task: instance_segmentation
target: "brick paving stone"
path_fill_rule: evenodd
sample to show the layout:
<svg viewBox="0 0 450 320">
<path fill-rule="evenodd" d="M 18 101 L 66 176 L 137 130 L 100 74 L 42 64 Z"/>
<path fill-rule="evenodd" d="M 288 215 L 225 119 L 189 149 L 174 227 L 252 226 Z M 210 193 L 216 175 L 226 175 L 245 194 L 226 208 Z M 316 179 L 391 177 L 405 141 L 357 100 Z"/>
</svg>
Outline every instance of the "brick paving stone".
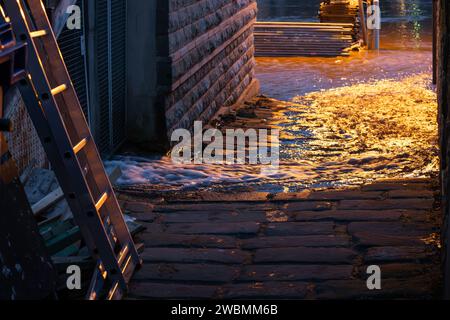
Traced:
<svg viewBox="0 0 450 320">
<path fill-rule="evenodd" d="M 241 281 L 294 281 L 315 280 L 352 279 L 353 265 L 332 265 L 334 266 L 326 265 L 278 265 L 253 265 L 244 267 L 241 275 L 238 280 Z"/>
<path fill-rule="evenodd" d="M 142 212 L 138 213 L 134 212 L 129 215 L 131 216 L 137 220 L 139 222 L 152 222 L 157 218 L 157 214 L 153 212 Z"/>
<path fill-rule="evenodd" d="M 435 253 L 428 248 L 423 246 L 419 247 L 398 247 L 382 247 L 370 248 L 367 252 L 363 260 L 368 263 L 384 262 L 403 261 L 417 261 L 427 259 L 433 256 Z"/>
<path fill-rule="evenodd" d="M 255 235 L 259 232 L 260 224 L 255 222 L 244 222 L 240 223 L 205 223 L 177 224 L 168 224 L 166 231 L 173 234 L 200 234 L 233 235 L 243 234 L 250 235 Z"/>
<path fill-rule="evenodd" d="M 227 236 L 201 235 L 184 235 L 161 233 L 157 234 L 153 233 L 145 233 L 140 236 L 140 240 L 144 242 L 145 247 L 173 247 L 208 248 L 220 248 L 224 249 L 237 247 L 237 240 L 235 237 Z"/>
<path fill-rule="evenodd" d="M 422 199 L 420 198 L 430 199 L 434 198 L 435 194 L 436 193 L 430 190 L 393 190 L 388 192 L 387 197 L 392 199 L 411 198 L 415 198 Z"/>
<path fill-rule="evenodd" d="M 440 271 L 438 267 L 430 263 L 412 263 L 405 262 L 401 263 L 394 263 L 378 264 L 381 270 L 382 276 L 384 278 L 394 278 L 399 279 L 412 277 L 419 276 L 431 273 L 439 274 Z M 360 268 L 365 271 L 371 265 L 370 263 Z"/>
<path fill-rule="evenodd" d="M 433 199 L 389 199 L 380 201 L 376 200 L 344 200 L 339 203 L 338 209 L 347 210 L 377 210 L 400 209 L 407 209 L 420 210 L 429 209 L 433 207 L 434 201 Z"/>
<path fill-rule="evenodd" d="M 226 283 L 232 281 L 238 277 L 240 269 L 236 267 L 222 265 L 204 264 L 144 264 L 140 270 L 134 275 L 134 280 L 139 281 L 149 280 L 152 281 L 186 281 L 218 283 Z"/>
<path fill-rule="evenodd" d="M 134 213 L 150 213 L 153 211 L 154 207 L 154 205 L 147 202 L 141 202 L 127 201 L 125 205 L 125 209 Z"/>
<path fill-rule="evenodd" d="M 285 236 L 261 237 L 241 240 L 241 247 L 248 250 L 264 248 L 276 248 L 299 247 L 337 247 L 348 246 L 350 243 L 350 238 L 345 235 L 314 235 L 310 236 Z"/>
<path fill-rule="evenodd" d="M 424 243 L 421 237 L 410 235 L 383 234 L 379 233 L 374 234 L 372 231 L 362 231 L 360 232 L 356 232 L 352 234 L 356 240 L 358 245 L 365 246 L 406 246 L 423 245 Z"/>
<path fill-rule="evenodd" d="M 222 203 L 201 203 L 193 204 L 191 203 L 156 205 L 153 211 L 160 213 L 201 213 L 205 214 L 210 213 L 229 213 L 246 212 L 255 211 L 260 212 L 264 212 L 268 210 L 272 210 L 277 208 L 276 204 L 267 202 L 263 203 L 229 203 L 226 202 Z"/>
<path fill-rule="evenodd" d="M 411 183 L 407 182 L 403 183 L 387 182 L 383 183 L 376 183 L 368 185 L 363 186 L 362 189 L 364 191 L 381 191 L 402 190 L 426 190 L 430 188 L 432 184 L 426 183 Z"/>
<path fill-rule="evenodd" d="M 440 212 L 434 210 L 434 190 L 430 179 L 402 179 L 398 180 L 385 180 L 358 189 L 329 191 L 304 191 L 294 194 L 243 193 L 238 195 L 195 193 L 182 197 L 170 195 L 165 203 L 161 201 L 147 206 L 145 200 L 130 197 L 120 197 L 126 209 L 148 229 L 138 237 L 145 247 L 143 254 L 144 265 L 132 282 L 130 299 L 193 299 L 222 298 L 251 299 L 255 298 L 308 299 L 349 299 L 430 298 L 439 296 L 440 276 L 439 252 L 429 240 L 439 232 Z M 373 264 L 380 265 L 382 273 L 382 291 L 369 291 L 366 284 L 366 267 Z"/>
<path fill-rule="evenodd" d="M 240 213 L 236 212 L 224 213 L 183 213 L 163 214 L 161 221 L 167 223 L 188 223 L 211 222 L 211 223 L 218 222 L 216 223 L 225 222 L 225 223 L 232 222 L 267 222 L 268 220 L 265 212 L 248 212 Z"/>
<path fill-rule="evenodd" d="M 229 299 L 304 299 L 308 292 L 308 284 L 300 282 L 266 282 L 262 283 L 254 282 L 256 283 L 244 284 L 233 284 L 225 286 L 221 289 L 220 298 Z"/>
<path fill-rule="evenodd" d="M 213 299 L 218 289 L 218 286 L 202 285 L 194 285 L 159 283 L 146 282 L 134 282 L 130 284 L 130 297 L 137 297 L 143 299 Z"/>
<path fill-rule="evenodd" d="M 314 212 L 301 212 L 296 214 L 295 219 L 297 221 L 312 221 L 323 220 L 346 221 L 398 221 L 402 216 L 407 213 L 403 210 L 387 210 L 383 211 L 359 210 L 335 210 L 337 211 Z"/>
<path fill-rule="evenodd" d="M 145 228 L 145 233 L 148 234 L 160 234 L 164 232 L 165 232 L 165 227 L 163 224 L 152 222 L 154 223 L 142 222 L 141 220 L 140 224 Z"/>
<path fill-rule="evenodd" d="M 142 254 L 142 258 L 146 263 L 159 262 L 167 262 L 190 263 L 205 263 L 210 262 L 226 264 L 242 264 L 248 262 L 251 258 L 250 253 L 239 250 L 221 249 L 193 249 L 171 248 L 146 248 Z"/>
<path fill-rule="evenodd" d="M 298 247 L 294 248 L 278 248 L 262 249 L 256 250 L 255 256 L 253 261 L 256 263 L 277 263 L 281 262 L 304 263 L 326 263 L 331 264 L 348 263 L 352 263 L 357 254 L 355 251 L 345 248 L 317 248 Z"/>
<path fill-rule="evenodd" d="M 285 210 L 288 212 L 309 211 L 324 211 L 329 210 L 332 208 L 333 204 L 332 202 L 312 201 L 308 201 L 304 202 L 293 202 L 287 203 L 283 206 L 283 210 Z"/>
<path fill-rule="evenodd" d="M 421 237 L 429 234 L 433 227 L 431 224 L 418 223 L 386 222 L 354 222 L 349 224 L 348 229 L 349 233 L 352 234 L 360 232 L 371 232 L 372 236 L 383 235 L 411 236 Z"/>
<path fill-rule="evenodd" d="M 431 186 L 433 181 L 429 178 L 383 178 L 378 180 L 373 184 L 405 184 L 409 185 L 420 184 L 424 184 L 430 186 Z"/>
<path fill-rule="evenodd" d="M 327 235 L 334 234 L 335 222 L 288 222 L 286 223 L 272 223 L 267 226 L 266 234 L 269 236 L 285 236 L 310 235 Z"/>
<path fill-rule="evenodd" d="M 224 193 L 204 192 L 199 193 L 195 193 L 191 194 L 186 197 L 178 196 L 173 200 L 169 197 L 167 197 L 167 202 L 181 202 L 179 201 L 188 202 L 242 202 L 240 201 L 249 202 L 256 202 L 267 201 L 271 193 L 263 192 L 252 192 L 230 193 Z"/>
<path fill-rule="evenodd" d="M 280 193 L 270 195 L 270 200 L 273 201 L 293 201 L 304 200 L 309 199 L 312 193 L 310 190 L 305 190 L 300 192 Z"/>
<path fill-rule="evenodd" d="M 336 191 L 329 191 L 313 192 L 308 198 L 308 200 L 329 200 L 327 201 L 336 200 L 359 200 L 363 199 L 370 200 L 379 200 L 384 198 L 384 193 L 376 191 L 372 192 L 357 190 L 338 190 Z"/>
<path fill-rule="evenodd" d="M 437 294 L 436 289 L 438 280 L 428 276 L 410 277 L 406 279 L 391 279 L 383 278 L 381 284 L 382 290 L 369 290 L 365 279 L 355 280 L 333 280 L 320 283 L 316 285 L 314 298 L 319 299 L 353 299 L 357 300 L 378 299 L 431 299 Z"/>
<path fill-rule="evenodd" d="M 440 211 L 438 212 L 433 212 L 422 210 L 423 211 L 417 210 L 413 210 L 415 211 L 408 211 L 404 213 L 403 218 L 405 221 L 416 222 L 426 222 L 431 223 L 433 219 L 433 216 L 438 217 L 439 220 L 440 218 Z M 439 222 L 435 225 L 439 225 L 440 222 Z"/>
</svg>

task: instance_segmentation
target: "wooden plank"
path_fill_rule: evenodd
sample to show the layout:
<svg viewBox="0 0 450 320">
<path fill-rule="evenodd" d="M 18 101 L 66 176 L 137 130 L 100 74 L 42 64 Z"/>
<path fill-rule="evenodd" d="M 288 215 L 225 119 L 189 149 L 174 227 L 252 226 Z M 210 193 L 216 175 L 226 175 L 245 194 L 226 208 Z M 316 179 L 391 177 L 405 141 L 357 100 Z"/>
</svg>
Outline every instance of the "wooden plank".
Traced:
<svg viewBox="0 0 450 320">
<path fill-rule="evenodd" d="M 39 215 L 48 209 L 64 198 L 64 194 L 61 188 L 59 188 L 49 194 L 34 205 L 32 207 L 33 214 L 36 216 Z M 108 173 L 111 183 L 115 184 L 122 174 L 122 173 L 119 167 L 114 167 L 108 170 L 107 174 Z"/>
<path fill-rule="evenodd" d="M 32 207 L 32 211 L 35 216 L 40 214 L 51 207 L 53 205 L 60 200 L 64 198 L 64 194 L 61 188 L 59 188 L 49 194 L 41 200 L 34 205 Z"/>
<path fill-rule="evenodd" d="M 53 255 L 63 250 L 69 246 L 71 246 L 75 242 L 81 240 L 81 233 L 79 227 L 74 227 L 74 228 L 57 236 L 46 243 L 47 248 L 50 254 Z"/>
</svg>

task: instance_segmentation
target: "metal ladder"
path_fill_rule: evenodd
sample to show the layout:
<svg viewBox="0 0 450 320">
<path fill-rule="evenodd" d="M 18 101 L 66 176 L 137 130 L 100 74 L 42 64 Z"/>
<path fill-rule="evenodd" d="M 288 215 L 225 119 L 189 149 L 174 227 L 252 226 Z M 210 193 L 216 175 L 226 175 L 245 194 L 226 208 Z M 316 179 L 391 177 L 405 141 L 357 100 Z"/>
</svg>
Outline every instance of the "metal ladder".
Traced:
<svg viewBox="0 0 450 320">
<path fill-rule="evenodd" d="M 136 249 L 110 182 L 106 173 L 61 54 L 43 4 L 41 0 L 3 0 L 6 12 L 11 21 L 18 43 L 26 43 L 28 47 L 27 78 L 19 82 L 18 86 L 26 106 L 73 214 L 75 221 L 80 227 L 83 237 L 92 255 L 97 262 L 97 267 L 86 298 L 91 300 L 100 299 L 103 292 L 109 300 L 121 299 L 126 290 L 128 283 L 134 271 L 142 262 Z"/>
</svg>

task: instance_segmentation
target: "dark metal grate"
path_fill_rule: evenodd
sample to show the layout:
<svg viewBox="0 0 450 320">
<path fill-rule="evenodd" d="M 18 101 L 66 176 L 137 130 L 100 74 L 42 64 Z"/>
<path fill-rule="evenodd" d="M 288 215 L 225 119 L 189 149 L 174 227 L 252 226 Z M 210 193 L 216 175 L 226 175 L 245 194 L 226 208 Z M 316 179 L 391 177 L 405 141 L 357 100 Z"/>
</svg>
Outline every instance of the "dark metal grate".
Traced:
<svg viewBox="0 0 450 320">
<path fill-rule="evenodd" d="M 86 118 L 89 120 L 89 103 L 87 85 L 88 81 L 86 69 L 85 50 L 84 51 L 85 45 L 84 43 L 85 39 L 84 18 L 82 24 L 83 28 L 79 30 L 78 29 L 70 30 L 65 26 L 58 39 L 58 43 L 68 70 L 75 88 L 79 100 Z M 83 9 L 83 0 L 78 0 L 76 4 Z"/>
<path fill-rule="evenodd" d="M 107 154 L 111 152 L 110 129 L 111 122 L 110 124 L 109 77 L 109 40 L 108 25 L 109 15 L 108 4 L 109 0 L 97 0 L 96 3 L 95 13 L 96 17 L 96 35 L 95 39 L 96 55 L 96 76 L 98 87 L 98 103 L 99 109 L 98 113 L 99 117 L 96 141 L 99 149 L 102 154 Z"/>
<path fill-rule="evenodd" d="M 100 152 L 104 155 L 109 155 L 125 140 L 126 136 L 126 60 L 126 0 L 98 0 L 96 3 L 96 67 L 99 92 L 99 135 L 97 139 Z"/>
<path fill-rule="evenodd" d="M 126 94 L 127 90 L 126 77 L 126 13 L 126 1 L 122 0 L 111 0 L 111 49 L 112 53 L 111 60 L 112 66 L 111 70 L 112 84 L 112 115 L 113 127 L 112 138 L 113 148 L 115 148 L 123 142 L 126 136 Z"/>
</svg>

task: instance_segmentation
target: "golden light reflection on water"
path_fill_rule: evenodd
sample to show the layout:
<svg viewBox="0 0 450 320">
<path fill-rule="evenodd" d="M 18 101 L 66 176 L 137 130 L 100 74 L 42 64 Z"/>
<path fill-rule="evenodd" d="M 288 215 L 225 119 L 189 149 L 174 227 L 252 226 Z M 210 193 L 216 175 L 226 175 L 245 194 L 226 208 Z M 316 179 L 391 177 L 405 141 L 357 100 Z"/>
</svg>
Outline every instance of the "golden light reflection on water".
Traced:
<svg viewBox="0 0 450 320">
<path fill-rule="evenodd" d="M 383 80 L 327 90 L 296 97 L 293 102 L 280 101 L 264 97 L 256 99 L 246 106 L 256 117 L 238 117 L 222 128 L 278 128 L 281 134 L 280 170 L 272 175 L 261 174 L 261 167 L 253 165 L 174 165 L 169 157 L 153 160 L 121 157 L 110 165 L 120 165 L 124 174 L 120 182 L 125 185 L 145 185 L 148 190 L 255 190 L 273 192 L 297 191 L 308 188 L 345 187 L 365 183 L 382 178 L 426 177 L 436 174 L 438 169 L 437 112 L 436 94 L 429 87 L 431 79 L 427 74 L 419 74 L 399 80 Z"/>
<path fill-rule="evenodd" d="M 434 174 L 438 169 L 437 105 L 436 95 L 429 87 L 431 79 L 426 73 L 409 77 L 402 80 L 384 80 L 369 84 L 361 84 L 311 94 L 293 99 L 298 103 L 309 105 L 300 121 L 305 128 L 312 126 L 309 130 L 315 138 L 307 143 L 307 150 L 300 156 L 310 159 L 324 168 L 324 176 L 331 177 L 341 181 L 350 181 L 390 177 L 420 177 Z"/>
<path fill-rule="evenodd" d="M 430 88 L 431 78 L 425 73 L 396 80 L 381 80 L 370 83 L 364 83 L 321 91 L 295 97 L 292 103 L 266 98 L 256 99 L 248 108 L 257 114 L 257 119 L 239 119 L 228 125 L 230 127 L 272 127 L 280 130 L 281 152 L 281 166 L 277 177 L 262 177 L 252 182 L 253 186 L 260 186 L 260 190 L 271 191 L 267 186 L 279 185 L 290 191 L 308 188 L 341 187 L 356 185 L 384 178 L 428 177 L 436 174 L 439 166 L 438 149 L 437 105 L 435 92 Z M 249 168 L 245 168 L 245 174 L 251 174 Z"/>
<path fill-rule="evenodd" d="M 365 183 L 380 178 L 424 177 L 436 174 L 438 169 L 437 112 L 436 94 L 430 89 L 432 56 L 431 51 L 431 22 L 421 0 L 403 0 L 396 2 L 389 2 L 390 10 L 396 13 L 389 21 L 383 23 L 381 35 L 381 50 L 377 53 L 366 51 L 352 53 L 351 57 L 323 58 L 319 57 L 275 58 L 257 58 L 256 77 L 261 81 L 262 93 L 275 99 L 261 99 L 255 103 L 256 119 L 239 119 L 230 125 L 236 128 L 271 127 L 281 129 L 281 164 L 279 172 L 272 176 L 260 175 L 261 168 L 257 166 L 241 165 L 174 165 L 169 157 L 160 157 L 153 159 L 130 157 L 119 157 L 110 164 L 121 166 L 124 175 L 120 181 L 123 185 L 144 185 L 149 189 L 165 190 L 234 189 L 249 189 L 276 192 L 296 191 L 307 188 L 343 187 Z M 284 219 L 274 214 L 273 219 Z"/>
</svg>

